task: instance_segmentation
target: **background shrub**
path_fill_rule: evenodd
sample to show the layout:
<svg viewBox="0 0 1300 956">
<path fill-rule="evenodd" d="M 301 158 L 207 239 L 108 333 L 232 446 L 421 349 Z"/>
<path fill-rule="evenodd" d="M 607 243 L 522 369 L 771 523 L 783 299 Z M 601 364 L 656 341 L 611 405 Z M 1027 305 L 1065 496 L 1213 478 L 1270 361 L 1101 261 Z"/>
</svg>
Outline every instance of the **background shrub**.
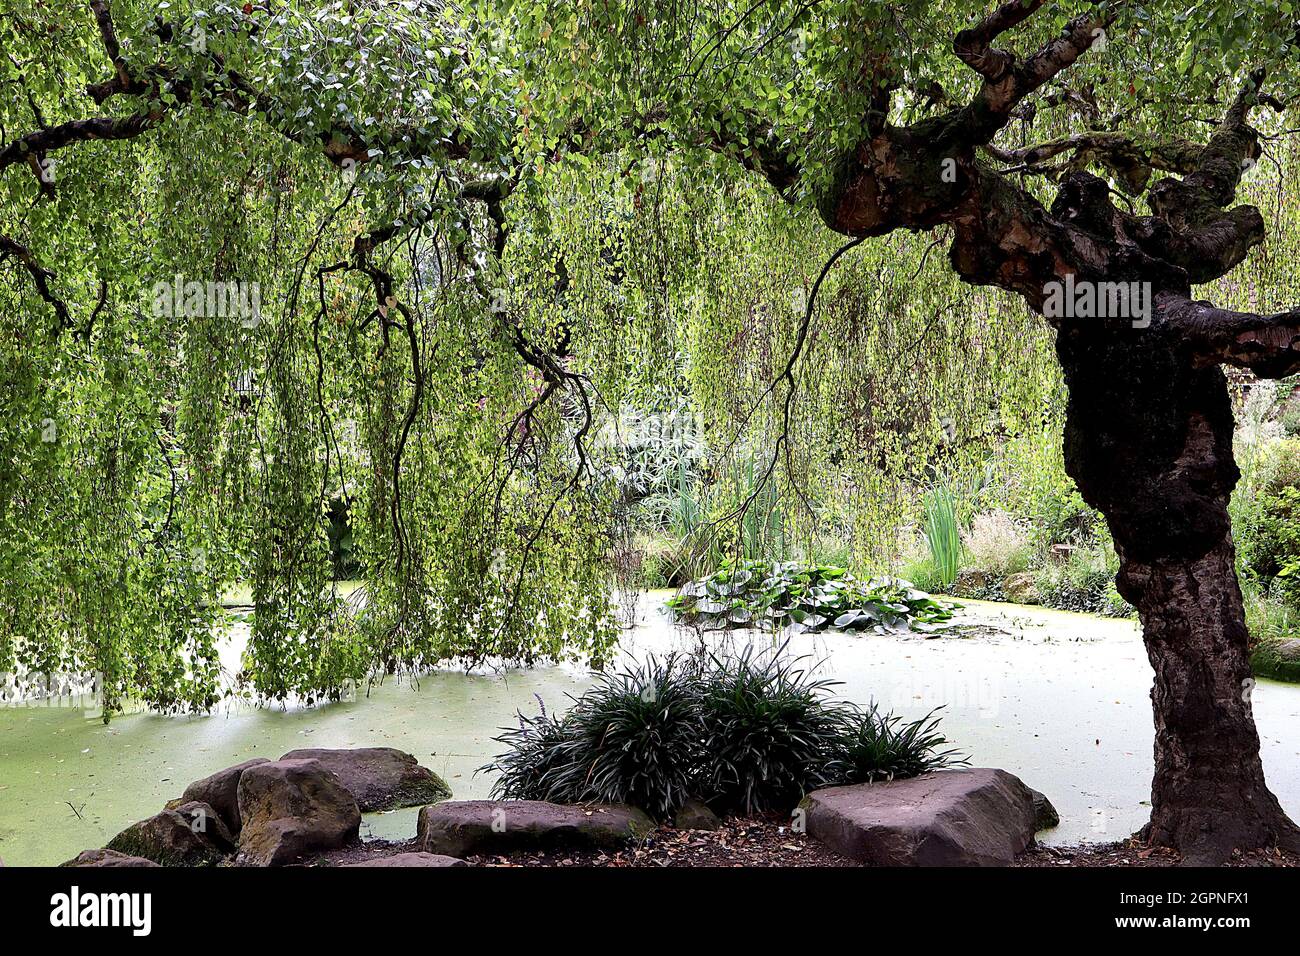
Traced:
<svg viewBox="0 0 1300 956">
<path fill-rule="evenodd" d="M 1238 506 L 1239 548 L 1243 570 L 1262 587 L 1275 589 L 1279 595 L 1294 607 L 1300 608 L 1300 440 L 1289 439 L 1275 443 L 1265 457 L 1253 496 L 1246 495 Z"/>
<path fill-rule="evenodd" d="M 1010 515 L 1000 509 L 976 514 L 972 520 L 970 529 L 961 536 L 968 558 L 968 565 L 1001 577 L 1025 570 L 1029 564 L 1031 552 L 1028 536 Z"/>
<path fill-rule="evenodd" d="M 1118 560 L 1113 552 L 1098 546 L 1072 552 L 1063 563 L 1045 565 L 1034 572 L 1035 582 L 1043 605 L 1055 608 L 1114 616 L 1127 616 L 1133 613 L 1132 608 L 1115 592 L 1114 583 Z"/>
</svg>

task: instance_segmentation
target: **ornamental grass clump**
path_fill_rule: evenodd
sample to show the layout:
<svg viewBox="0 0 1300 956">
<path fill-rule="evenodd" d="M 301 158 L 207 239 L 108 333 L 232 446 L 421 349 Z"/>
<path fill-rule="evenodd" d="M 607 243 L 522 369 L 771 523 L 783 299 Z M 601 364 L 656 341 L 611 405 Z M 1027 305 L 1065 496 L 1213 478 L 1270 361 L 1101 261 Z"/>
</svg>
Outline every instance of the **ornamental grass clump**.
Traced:
<svg viewBox="0 0 1300 956">
<path fill-rule="evenodd" d="M 678 655 L 668 655 L 598 676 L 596 686 L 574 700 L 574 706 L 561 718 L 519 716 L 519 727 L 494 738 L 510 748 L 489 767 L 500 774 L 492 793 L 501 798 L 537 799 L 563 803 L 603 802 L 632 804 L 659 818 L 670 814 L 692 795 L 700 761 L 697 752 L 703 735 L 693 661 Z"/>
<path fill-rule="evenodd" d="M 939 719 L 934 710 L 919 720 L 907 721 L 891 713 L 881 714 L 873 703 L 854 715 L 828 771 L 828 776 L 840 783 L 861 783 L 910 778 L 930 771 L 966 764 L 965 760 L 956 749 L 939 749 L 950 742 L 938 731 Z"/>
<path fill-rule="evenodd" d="M 492 791 L 497 798 L 546 800 L 561 803 L 622 803 L 639 807 L 660 820 L 668 817 L 689 798 L 699 798 L 721 812 L 749 813 L 791 810 L 808 791 L 827 785 L 902 778 L 962 762 L 938 732 L 935 714 L 911 722 L 831 698 L 833 682 L 815 677 L 802 658 L 789 658 L 782 647 L 758 652 L 752 645 L 735 654 L 653 657 L 599 677 L 595 686 L 577 698 L 564 716 L 519 717 L 519 725 L 494 738 L 508 748 L 483 770 L 499 774 Z"/>
<path fill-rule="evenodd" d="M 734 657 L 713 658 L 699 681 L 705 762 L 700 772 L 704 798 L 718 809 L 748 813 L 790 809 L 804 794 L 828 783 L 827 771 L 846 729 L 847 708 L 828 699 L 832 681 L 815 678 L 794 659 L 775 653 L 756 653 L 751 644 Z"/>
</svg>

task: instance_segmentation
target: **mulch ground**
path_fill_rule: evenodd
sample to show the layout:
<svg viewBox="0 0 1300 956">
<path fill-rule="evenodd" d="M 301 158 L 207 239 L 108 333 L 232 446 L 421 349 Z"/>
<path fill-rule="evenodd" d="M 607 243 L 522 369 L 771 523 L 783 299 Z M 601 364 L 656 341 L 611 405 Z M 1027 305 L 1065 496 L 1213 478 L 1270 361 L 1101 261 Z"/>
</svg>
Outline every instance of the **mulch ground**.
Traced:
<svg viewBox="0 0 1300 956">
<path fill-rule="evenodd" d="M 720 829 L 710 831 L 679 830 L 665 826 L 657 828 L 640 845 L 617 851 L 579 851 L 569 850 L 537 851 L 506 856 L 467 857 L 468 862 L 489 866 L 712 867 L 848 867 L 858 865 L 802 833 L 790 831 L 787 815 L 777 820 L 762 817 L 724 820 Z"/>
<path fill-rule="evenodd" d="M 1109 844 L 1091 844 L 1063 847 L 1035 844 L 1019 857 L 1014 865 L 1020 867 L 1165 867 L 1181 865 L 1182 860 L 1178 853 L 1169 849 L 1147 846 L 1137 839 L 1132 839 Z M 1300 867 L 1300 855 L 1288 851 L 1276 850 L 1238 853 L 1225 865 L 1231 867 Z"/>
<path fill-rule="evenodd" d="M 491 867 L 850 867 L 858 865 L 804 834 L 789 830 L 788 817 L 727 818 L 719 829 L 712 831 L 679 830 L 665 825 L 655 829 L 641 844 L 616 851 L 565 849 L 541 850 L 500 855 L 467 855 L 468 864 Z M 1148 847 L 1137 840 L 1060 847 L 1034 844 L 1012 864 L 1017 867 L 1166 867 L 1180 865 L 1181 859 L 1175 851 Z M 374 840 L 322 856 L 311 865 L 335 866 L 417 850 L 414 841 L 393 842 Z M 1232 867 L 1300 867 L 1300 854 L 1276 850 L 1238 854 L 1226 865 Z"/>
<path fill-rule="evenodd" d="M 858 865 L 788 827 L 788 815 L 776 818 L 725 819 L 720 829 L 712 831 L 679 830 L 664 825 L 651 832 L 642 843 L 615 851 L 566 849 L 542 850 L 504 855 L 472 855 L 465 858 L 472 865 L 501 867 L 848 867 Z M 314 866 L 337 866 L 419 850 L 414 841 L 393 842 L 374 840 L 323 855 L 310 863 Z"/>
</svg>

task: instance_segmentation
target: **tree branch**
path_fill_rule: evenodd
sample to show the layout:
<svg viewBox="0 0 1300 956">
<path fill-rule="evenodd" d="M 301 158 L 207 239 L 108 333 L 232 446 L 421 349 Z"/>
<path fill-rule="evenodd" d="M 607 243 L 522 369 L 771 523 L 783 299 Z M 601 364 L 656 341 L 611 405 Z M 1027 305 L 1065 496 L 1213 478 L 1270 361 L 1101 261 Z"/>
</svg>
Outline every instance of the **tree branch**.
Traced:
<svg viewBox="0 0 1300 956">
<path fill-rule="evenodd" d="M 1196 170 L 1202 146 L 1187 140 L 1175 139 L 1153 144 L 1144 144 L 1125 132 L 1103 130 L 1086 130 L 1032 145 L 1016 148 L 1003 148 L 990 144 L 981 147 L 989 156 L 1013 168 L 1002 171 L 1042 174 L 1058 180 L 1065 173 L 1083 170 L 1095 164 L 1114 174 L 1125 191 L 1131 195 L 1139 195 L 1145 190 L 1153 173 L 1159 171 L 1189 174 Z M 1069 159 L 1052 166 L 1047 161 L 1069 153 Z"/>
<path fill-rule="evenodd" d="M 1015 64 L 1016 58 L 1012 52 L 992 48 L 991 43 L 1002 34 L 1022 23 L 1043 6 L 1045 0 L 1008 0 L 982 19 L 976 26 L 960 31 L 955 38 L 952 50 L 963 62 L 989 81 L 995 82 L 1002 78 Z"/>
<path fill-rule="evenodd" d="M 118 81 L 124 86 L 131 86 L 132 79 L 125 60 L 121 55 L 120 47 L 108 2 L 104 0 L 90 0 L 90 6 L 94 14 L 105 49 L 110 61 L 114 66 Z"/>
<path fill-rule="evenodd" d="M 959 57 L 983 76 L 983 81 L 973 100 L 959 112 L 958 123 L 970 143 L 976 145 L 987 143 L 1009 122 L 1018 106 L 1025 98 L 1072 65 L 1099 39 L 1117 14 L 1114 5 L 1103 11 L 1094 10 L 1072 19 L 1060 34 L 1022 62 L 1006 51 L 992 49 L 988 44 L 1000 33 L 1022 22 L 1042 6 L 1041 0 L 1010 0 L 971 30 L 960 33 L 953 48 Z"/>
<path fill-rule="evenodd" d="M 1196 283 L 1220 277 L 1242 261 L 1250 249 L 1265 239 L 1264 221 L 1256 206 L 1244 205 L 1225 211 L 1224 207 L 1232 202 L 1243 174 L 1260 155 L 1257 132 L 1247 124 L 1249 110 L 1259 102 L 1259 90 L 1266 74 L 1259 68 L 1247 78 L 1216 133 L 1197 155 L 1194 170 L 1182 179 L 1166 178 L 1151 188 L 1148 198 L 1154 217 L 1165 228 L 1153 228 L 1169 247 L 1165 257 L 1186 267 Z"/>
<path fill-rule="evenodd" d="M 1261 377 L 1280 378 L 1300 371 L 1300 308 L 1267 315 L 1222 309 L 1207 302 L 1174 295 L 1157 296 L 1156 313 L 1163 328 L 1191 347 L 1199 365 L 1227 364 L 1248 369 Z"/>
</svg>

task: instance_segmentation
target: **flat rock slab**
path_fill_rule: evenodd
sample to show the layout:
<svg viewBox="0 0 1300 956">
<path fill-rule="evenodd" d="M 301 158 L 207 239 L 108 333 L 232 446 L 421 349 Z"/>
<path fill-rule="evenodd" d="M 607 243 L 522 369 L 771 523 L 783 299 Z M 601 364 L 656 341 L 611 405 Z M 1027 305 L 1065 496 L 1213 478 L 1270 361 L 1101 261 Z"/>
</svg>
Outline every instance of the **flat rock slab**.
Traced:
<svg viewBox="0 0 1300 956">
<path fill-rule="evenodd" d="M 305 749 L 290 751 L 281 760 L 313 759 L 337 775 L 345 788 L 351 792 L 362 812 L 376 812 L 435 803 L 451 796 L 450 787 L 436 774 L 419 764 L 413 755 L 391 748 L 355 748 L 351 749 Z"/>
<path fill-rule="evenodd" d="M 276 866 L 294 863 L 306 857 L 345 846 L 357 841 L 361 817 L 357 802 L 336 775 L 316 760 L 302 759 L 263 763 L 246 769 L 240 778 L 238 790 L 239 810 L 243 823 L 239 838 L 237 862 L 243 865 Z"/>
<path fill-rule="evenodd" d="M 807 833 L 838 852 L 870 866 L 1006 866 L 1032 842 L 1037 822 L 1032 792 L 1017 777 L 998 769 L 976 768 L 933 772 L 912 779 L 833 787 L 812 792 L 801 805 L 806 813 Z"/>
<path fill-rule="evenodd" d="M 343 868 L 372 867 L 396 868 L 419 867 L 462 867 L 468 865 L 465 861 L 451 856 L 422 852 L 407 852 L 384 857 L 380 857 L 347 864 Z"/>
<path fill-rule="evenodd" d="M 653 829 L 653 823 L 645 813 L 634 808 L 612 805 L 573 806 L 537 801 L 510 800 L 509 801 L 451 801 L 424 808 L 419 815 L 417 844 L 423 851 L 458 857 L 474 854 L 496 853 L 565 847 L 584 848 L 616 848 L 636 839 Z"/>
<path fill-rule="evenodd" d="M 159 864 L 151 860 L 108 849 L 92 849 L 81 852 L 76 858 L 59 865 L 63 867 L 103 868 L 114 867 L 158 867 Z"/>
</svg>

